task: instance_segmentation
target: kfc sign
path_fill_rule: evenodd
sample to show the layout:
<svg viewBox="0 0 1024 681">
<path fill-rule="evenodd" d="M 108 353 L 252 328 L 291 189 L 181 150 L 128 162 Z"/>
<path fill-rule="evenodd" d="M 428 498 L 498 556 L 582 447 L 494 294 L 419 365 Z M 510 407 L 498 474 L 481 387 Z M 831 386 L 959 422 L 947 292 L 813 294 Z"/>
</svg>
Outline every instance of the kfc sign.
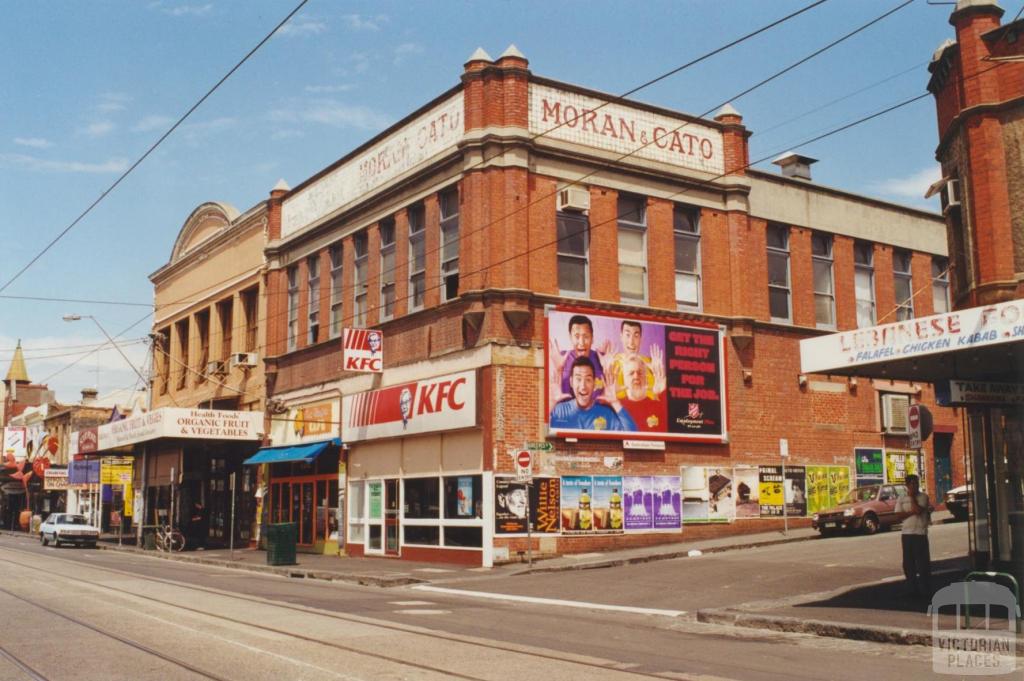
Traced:
<svg viewBox="0 0 1024 681">
<path fill-rule="evenodd" d="M 475 371 L 468 371 L 343 397 L 343 422 L 342 437 L 345 442 L 349 442 L 469 427 L 477 425 Z"/>
<path fill-rule="evenodd" d="M 346 328 L 344 332 L 343 353 L 343 370 L 348 371 L 379 373 L 383 372 L 383 335 L 379 330 L 351 329 Z"/>
</svg>

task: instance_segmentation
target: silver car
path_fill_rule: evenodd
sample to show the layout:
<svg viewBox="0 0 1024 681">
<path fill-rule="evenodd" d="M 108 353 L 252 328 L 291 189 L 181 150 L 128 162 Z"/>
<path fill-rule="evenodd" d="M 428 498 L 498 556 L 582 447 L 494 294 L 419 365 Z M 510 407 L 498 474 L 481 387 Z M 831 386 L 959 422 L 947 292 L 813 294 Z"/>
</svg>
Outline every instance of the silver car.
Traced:
<svg viewBox="0 0 1024 681">
<path fill-rule="evenodd" d="M 40 541 L 45 547 L 51 540 L 57 548 L 63 544 L 83 545 L 95 548 L 101 531 L 96 527 L 91 525 L 85 515 L 61 513 L 53 513 L 40 525 Z"/>
</svg>

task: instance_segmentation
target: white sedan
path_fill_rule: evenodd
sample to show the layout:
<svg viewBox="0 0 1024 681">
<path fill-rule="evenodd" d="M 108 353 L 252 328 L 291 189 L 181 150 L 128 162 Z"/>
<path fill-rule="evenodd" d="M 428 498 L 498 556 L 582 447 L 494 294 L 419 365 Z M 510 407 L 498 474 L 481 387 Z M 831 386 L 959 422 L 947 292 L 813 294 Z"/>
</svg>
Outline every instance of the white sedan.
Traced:
<svg viewBox="0 0 1024 681">
<path fill-rule="evenodd" d="M 88 519 L 83 515 L 60 513 L 50 515 L 40 527 L 40 541 L 45 547 L 51 540 L 57 548 L 62 544 L 86 545 L 95 548 L 100 534 L 100 529 L 90 525 Z"/>
</svg>

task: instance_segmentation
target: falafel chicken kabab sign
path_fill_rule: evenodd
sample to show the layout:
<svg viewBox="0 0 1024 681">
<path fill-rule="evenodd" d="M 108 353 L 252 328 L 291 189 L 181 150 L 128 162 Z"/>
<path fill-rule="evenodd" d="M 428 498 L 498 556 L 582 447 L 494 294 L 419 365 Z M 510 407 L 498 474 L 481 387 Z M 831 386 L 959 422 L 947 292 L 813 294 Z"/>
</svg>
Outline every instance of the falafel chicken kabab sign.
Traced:
<svg viewBox="0 0 1024 681">
<path fill-rule="evenodd" d="M 724 363 L 722 349 L 722 330 L 716 325 L 662 323 L 645 317 L 617 317 L 577 308 L 555 308 L 548 311 L 547 381 L 548 423 L 551 434 L 571 437 L 726 442 L 727 436 Z"/>
</svg>

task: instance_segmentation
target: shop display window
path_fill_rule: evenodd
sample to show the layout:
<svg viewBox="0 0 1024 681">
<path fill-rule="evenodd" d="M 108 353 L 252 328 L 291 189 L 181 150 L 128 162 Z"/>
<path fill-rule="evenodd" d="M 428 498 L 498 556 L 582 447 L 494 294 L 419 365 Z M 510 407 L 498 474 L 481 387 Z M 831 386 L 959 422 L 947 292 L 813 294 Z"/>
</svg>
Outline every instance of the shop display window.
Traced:
<svg viewBox="0 0 1024 681">
<path fill-rule="evenodd" d="M 466 475 L 464 476 L 449 476 L 444 478 L 444 518 L 449 519 L 477 519 L 482 518 L 482 477 L 478 475 Z"/>
<path fill-rule="evenodd" d="M 483 531 L 482 527 L 456 527 L 446 526 L 444 529 L 444 545 L 450 547 L 482 548 L 483 543 Z"/>
<path fill-rule="evenodd" d="M 403 544 L 410 544 L 435 546 L 440 545 L 440 528 L 436 526 L 420 526 L 406 525 L 403 529 Z"/>
<path fill-rule="evenodd" d="M 428 478 L 404 479 L 404 517 L 410 519 L 436 519 L 440 517 L 440 499 L 439 480 L 435 477 Z"/>
</svg>

